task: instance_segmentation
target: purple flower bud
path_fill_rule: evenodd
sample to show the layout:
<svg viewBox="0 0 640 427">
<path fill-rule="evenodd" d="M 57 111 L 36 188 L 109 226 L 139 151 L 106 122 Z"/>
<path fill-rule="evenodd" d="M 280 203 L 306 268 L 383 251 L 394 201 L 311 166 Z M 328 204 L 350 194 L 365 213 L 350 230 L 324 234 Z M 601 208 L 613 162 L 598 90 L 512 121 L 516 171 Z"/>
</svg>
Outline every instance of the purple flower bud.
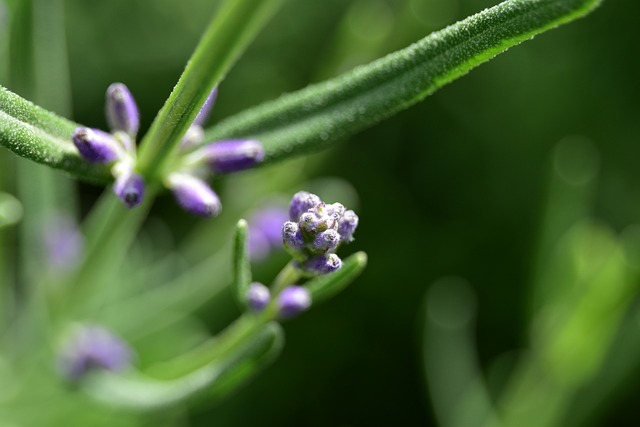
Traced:
<svg viewBox="0 0 640 427">
<path fill-rule="evenodd" d="M 336 254 L 332 253 L 329 254 L 319 255 L 311 257 L 298 265 L 304 272 L 310 275 L 321 275 L 331 273 L 338 270 L 342 267 L 342 261 Z"/>
<path fill-rule="evenodd" d="M 76 128 L 72 136 L 73 141 L 83 158 L 92 163 L 108 163 L 116 161 L 122 156 L 122 152 L 119 147 L 118 142 L 109 134 L 100 130 L 83 127 Z"/>
<path fill-rule="evenodd" d="M 217 173 L 227 173 L 241 171 L 252 167 L 263 160 L 264 156 L 264 149 L 259 141 L 255 140 L 226 140 L 209 144 L 196 151 L 197 155 L 201 156 L 213 171 Z"/>
<path fill-rule="evenodd" d="M 43 241 L 47 260 L 49 265 L 58 270 L 65 270 L 75 267 L 81 257 L 84 244 L 84 239 L 78 228 L 77 224 L 68 216 L 64 215 L 57 215 L 47 219 L 43 235 Z"/>
<path fill-rule="evenodd" d="M 211 92 L 208 97 L 204 104 L 194 121 L 194 124 L 200 126 L 204 126 L 204 125 L 208 118 L 211 110 L 214 104 L 217 97 L 218 90 L 217 85 Z"/>
<path fill-rule="evenodd" d="M 359 219 L 357 215 L 352 210 L 348 210 L 344 212 L 344 213 L 339 223 L 338 232 L 341 236 L 342 240 L 347 243 L 353 241 L 353 234 L 358 225 Z"/>
<path fill-rule="evenodd" d="M 116 176 L 113 188 L 116 195 L 128 208 L 132 208 L 138 205 L 143 200 L 145 192 L 145 185 L 142 177 L 131 170 L 131 167 L 127 166 L 120 168 L 116 168 Z"/>
<path fill-rule="evenodd" d="M 318 227 L 318 223 L 316 215 L 310 212 L 307 212 L 302 214 L 299 218 L 299 226 L 302 231 L 308 234 L 312 234 L 316 233 Z"/>
<path fill-rule="evenodd" d="M 137 106 L 133 97 L 128 88 L 123 83 L 114 83 L 108 87 L 106 94 L 106 114 L 108 123 L 112 131 L 120 130 L 126 132 L 134 139 L 139 129 L 139 114 Z"/>
<path fill-rule="evenodd" d="M 283 318 L 290 318 L 308 309 L 312 305 L 311 296 L 308 290 L 303 287 L 294 285 L 286 288 L 279 294 L 278 298 L 279 316 Z"/>
<path fill-rule="evenodd" d="M 314 240 L 311 246 L 311 251 L 318 253 L 325 253 L 334 251 L 337 247 L 340 241 L 340 235 L 334 230 L 330 229 L 325 231 L 318 234 Z"/>
<path fill-rule="evenodd" d="M 295 194 L 290 202 L 289 215 L 291 221 L 298 221 L 301 215 L 321 203 L 321 199 L 317 195 L 303 191 L 302 191 Z"/>
<path fill-rule="evenodd" d="M 179 205 L 187 211 L 195 215 L 203 217 L 213 217 L 219 214 L 222 208 L 220 200 L 216 194 L 203 180 L 191 175 L 180 173 L 172 173 L 167 179 L 167 187 L 171 189 Z"/>
<path fill-rule="evenodd" d="M 282 238 L 285 248 L 291 250 L 295 253 L 304 250 L 305 243 L 301 232 L 298 225 L 294 222 L 286 221 L 282 228 Z"/>
<path fill-rule="evenodd" d="M 337 214 L 340 218 L 345 212 L 346 208 L 340 203 L 333 203 L 327 207 L 328 210 L 328 214 Z"/>
<path fill-rule="evenodd" d="M 326 230 L 332 230 L 336 231 L 338 228 L 338 218 L 336 213 L 329 215 L 324 215 L 317 220 L 316 225 L 316 232 L 322 232 Z"/>
<path fill-rule="evenodd" d="M 60 355 L 59 366 L 62 374 L 67 380 L 76 381 L 92 369 L 99 369 L 111 371 L 121 371 L 130 365 L 131 359 L 131 351 L 125 343 L 109 331 L 99 326 L 82 326 L 75 332 L 63 347 Z"/>
<path fill-rule="evenodd" d="M 249 287 L 247 294 L 247 301 L 249 308 L 255 312 L 259 312 L 263 310 L 269 303 L 271 298 L 269 289 L 263 284 L 258 282 L 253 282 Z"/>
<path fill-rule="evenodd" d="M 249 221 L 249 253 L 252 260 L 259 261 L 265 258 L 271 250 L 282 246 L 282 225 L 287 219 L 287 212 L 279 207 L 273 206 L 262 209 L 253 215 Z"/>
</svg>

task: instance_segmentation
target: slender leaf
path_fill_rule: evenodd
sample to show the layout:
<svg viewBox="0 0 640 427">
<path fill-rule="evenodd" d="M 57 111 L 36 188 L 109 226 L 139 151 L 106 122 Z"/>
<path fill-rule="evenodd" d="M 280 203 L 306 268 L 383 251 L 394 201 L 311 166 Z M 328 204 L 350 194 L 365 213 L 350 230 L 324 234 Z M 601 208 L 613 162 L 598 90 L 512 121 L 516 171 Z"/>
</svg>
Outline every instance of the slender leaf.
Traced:
<svg viewBox="0 0 640 427">
<path fill-rule="evenodd" d="M 207 132 L 205 140 L 210 141 L 236 137 L 251 137 L 261 140 L 265 147 L 266 155 L 264 164 L 318 149 L 370 126 L 418 102 L 448 83 L 462 76 L 475 67 L 513 46 L 538 34 L 584 15 L 596 7 L 601 0 L 509 0 L 432 34 L 406 48 L 333 79 L 304 89 L 248 110 L 224 121 Z"/>
<path fill-rule="evenodd" d="M 359 252 L 354 254 L 345 260 L 341 269 L 333 273 L 317 277 L 308 282 L 306 286 L 310 292 L 314 304 L 322 302 L 334 296 L 348 286 L 363 270 L 367 262 L 367 255 L 363 252 Z"/>
<path fill-rule="evenodd" d="M 16 154 L 36 162 L 67 171 L 78 177 L 91 181 L 105 182 L 111 178 L 106 166 L 89 164 L 79 156 L 78 152 L 71 142 L 71 136 L 75 128 L 79 125 L 56 115 L 23 99 L 0 85 L 0 144 L 11 150 Z"/>
<path fill-rule="evenodd" d="M 273 322 L 269 326 L 272 332 L 269 341 L 263 346 L 245 357 L 233 368 L 223 373 L 210 390 L 208 400 L 216 400 L 222 398 L 246 383 L 274 360 L 278 357 L 284 345 L 284 332 L 278 323 Z"/>
<path fill-rule="evenodd" d="M 209 388 L 216 387 L 218 381 L 223 381 L 218 388 L 212 389 L 217 395 L 227 391 L 229 386 L 238 384 L 240 377 L 245 378 L 247 368 L 254 372 L 261 364 L 270 361 L 269 354 L 278 351 L 282 344 L 282 331 L 277 323 L 273 322 L 261 327 L 221 355 L 204 366 L 188 374 L 173 380 L 156 380 L 138 373 L 123 375 L 100 373 L 88 378 L 83 386 L 83 390 L 103 403 L 122 409 L 139 410 L 150 410 L 177 404 L 195 396 Z M 233 371 L 237 368 L 242 369 L 245 375 Z"/>
</svg>

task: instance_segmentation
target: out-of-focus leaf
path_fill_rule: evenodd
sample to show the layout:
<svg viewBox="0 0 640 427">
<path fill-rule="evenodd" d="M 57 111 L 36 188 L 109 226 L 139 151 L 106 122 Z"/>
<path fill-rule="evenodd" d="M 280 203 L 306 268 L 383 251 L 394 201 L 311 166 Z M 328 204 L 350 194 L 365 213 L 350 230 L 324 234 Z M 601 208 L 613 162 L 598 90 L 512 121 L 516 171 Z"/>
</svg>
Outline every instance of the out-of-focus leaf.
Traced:
<svg viewBox="0 0 640 427">
<path fill-rule="evenodd" d="M 278 351 L 282 343 L 282 331 L 279 325 L 274 322 L 260 327 L 237 343 L 204 366 L 190 373 L 172 380 L 156 380 L 139 373 L 124 374 L 98 373 L 86 379 L 82 390 L 103 403 L 122 409 L 145 411 L 173 405 L 186 401 L 211 388 L 218 395 L 222 395 L 245 378 L 270 360 L 269 355 Z M 235 372 L 238 368 L 243 372 Z"/>
</svg>

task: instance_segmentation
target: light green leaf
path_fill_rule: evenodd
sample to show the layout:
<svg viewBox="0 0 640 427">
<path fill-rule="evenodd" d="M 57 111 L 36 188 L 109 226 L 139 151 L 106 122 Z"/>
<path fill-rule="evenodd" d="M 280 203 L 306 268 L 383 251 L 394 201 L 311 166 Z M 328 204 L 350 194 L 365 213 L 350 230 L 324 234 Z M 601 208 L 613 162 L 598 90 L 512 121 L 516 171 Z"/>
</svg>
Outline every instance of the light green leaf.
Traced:
<svg viewBox="0 0 640 427">
<path fill-rule="evenodd" d="M 106 372 L 93 375 L 82 385 L 85 392 L 103 403 L 122 409 L 145 411 L 178 404 L 196 396 L 208 389 L 219 396 L 229 391 L 231 387 L 237 385 L 250 374 L 255 372 L 262 366 L 270 361 L 273 354 L 277 353 L 282 345 L 282 329 L 277 323 L 273 322 L 263 326 L 211 361 L 206 365 L 181 377 L 170 380 L 157 380 L 139 373 L 133 373 L 121 375 Z"/>
<path fill-rule="evenodd" d="M 0 85 L 0 145 L 4 146 L 18 155 L 49 166 L 67 171 L 80 178 L 91 181 L 106 181 L 110 179 L 108 168 L 103 165 L 95 165 L 87 163 L 79 154 L 71 140 L 71 136 L 75 128 L 79 125 L 56 115 L 23 99 Z"/>
<path fill-rule="evenodd" d="M 601 0 L 509 0 L 432 34 L 406 48 L 333 79 L 301 90 L 243 112 L 224 121 L 207 132 L 205 140 L 210 141 L 238 137 L 258 138 L 265 145 L 266 155 L 264 164 L 321 148 L 370 126 L 416 103 L 448 83 L 462 76 L 477 66 L 513 46 L 547 30 L 585 15 L 599 4 Z"/>
</svg>

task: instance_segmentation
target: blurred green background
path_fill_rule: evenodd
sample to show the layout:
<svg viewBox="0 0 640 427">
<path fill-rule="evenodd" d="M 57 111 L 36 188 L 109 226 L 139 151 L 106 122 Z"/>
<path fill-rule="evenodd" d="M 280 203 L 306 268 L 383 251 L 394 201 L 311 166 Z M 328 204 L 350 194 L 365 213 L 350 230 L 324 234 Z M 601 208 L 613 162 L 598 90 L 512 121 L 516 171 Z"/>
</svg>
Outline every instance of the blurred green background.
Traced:
<svg viewBox="0 0 640 427">
<path fill-rule="evenodd" d="M 349 251 L 365 250 L 370 264 L 357 282 L 335 299 L 286 324 L 287 344 L 279 360 L 251 383 L 214 407 L 203 402 L 189 417 L 194 426 L 425 426 L 437 424 L 425 382 L 422 348 L 423 298 L 430 285 L 445 275 L 466 278 L 477 298 L 477 320 L 474 337 L 481 367 L 485 373 L 504 355 L 527 346 L 538 249 L 554 168 L 553 155 L 560 141 L 579 138 L 598 174 L 586 191 L 587 214 L 620 231 L 640 220 L 640 168 L 636 167 L 640 158 L 640 59 L 636 53 L 640 29 L 635 23 L 640 5 L 629 0 L 606 0 L 599 9 L 585 19 L 546 33 L 492 60 L 408 110 L 322 154 L 228 179 L 221 188 L 222 201 L 242 198 L 243 186 L 272 175 L 283 195 L 304 189 L 304 182 L 323 177 L 339 177 L 356 188 L 360 225 Z M 289 0 L 223 82 L 210 124 L 259 103 L 332 76 L 407 45 L 440 28 L 497 3 L 489 0 Z M 104 89 L 115 80 L 126 83 L 139 102 L 144 132 L 174 85 L 218 2 L 202 0 L 155 0 L 94 2 L 67 0 L 66 11 L 74 119 L 86 125 L 104 128 Z M 633 363 L 625 382 L 613 388 L 588 421 L 593 425 L 640 425 L 635 398 L 640 388 L 638 370 Z M 151 218 L 166 223 L 179 244 L 202 226 L 175 207 L 167 195 L 156 205 Z M 200 311 L 213 331 L 234 313 L 220 302 Z M 88 211 L 101 189 L 82 184 L 83 208 Z M 258 275 L 278 270 L 282 256 L 258 267 Z M 207 247 L 202 243 L 190 258 L 203 258 Z M 228 232 L 211 232 L 212 240 L 227 239 Z M 569 190 L 559 200 L 572 199 Z"/>
</svg>

